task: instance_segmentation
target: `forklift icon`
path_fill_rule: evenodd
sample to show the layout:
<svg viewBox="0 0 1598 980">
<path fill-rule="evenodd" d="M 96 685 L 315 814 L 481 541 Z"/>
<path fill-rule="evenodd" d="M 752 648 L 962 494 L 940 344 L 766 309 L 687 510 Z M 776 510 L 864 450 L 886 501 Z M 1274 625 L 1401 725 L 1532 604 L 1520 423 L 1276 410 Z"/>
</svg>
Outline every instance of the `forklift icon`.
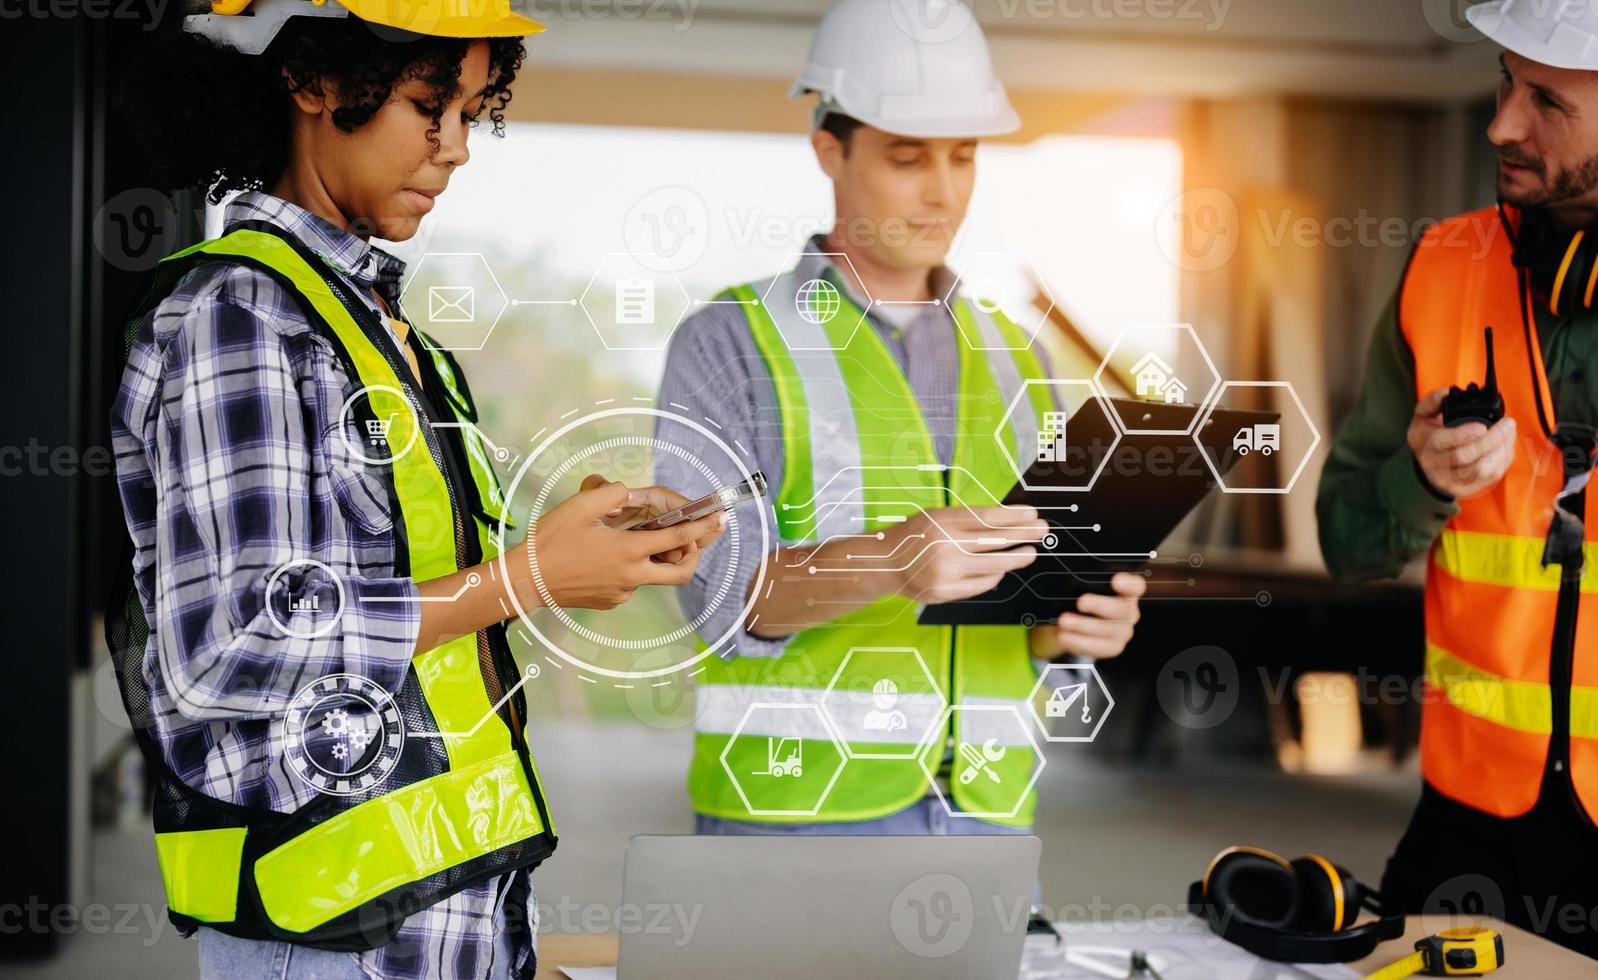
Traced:
<svg viewBox="0 0 1598 980">
<path fill-rule="evenodd" d="M 797 737 L 786 737 L 768 736 L 767 752 L 768 758 L 767 769 L 760 771 L 753 771 L 753 775 L 767 775 L 775 777 L 791 776 L 796 777 L 802 776 L 802 740 Z"/>
</svg>

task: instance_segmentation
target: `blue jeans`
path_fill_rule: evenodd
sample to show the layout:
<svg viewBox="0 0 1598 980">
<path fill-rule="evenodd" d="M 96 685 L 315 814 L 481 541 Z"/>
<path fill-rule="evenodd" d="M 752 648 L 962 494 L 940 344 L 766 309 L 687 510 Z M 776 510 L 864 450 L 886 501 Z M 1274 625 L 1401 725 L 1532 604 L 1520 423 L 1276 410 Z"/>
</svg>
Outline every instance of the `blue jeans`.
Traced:
<svg viewBox="0 0 1598 980">
<path fill-rule="evenodd" d="M 199 969 L 201 980 L 369 980 L 356 954 L 323 950 L 284 942 L 241 939 L 202 926 L 198 931 Z M 510 965 L 515 955 L 508 937 L 502 932 L 496 939 L 497 947 L 491 980 L 510 980 Z"/>
<path fill-rule="evenodd" d="M 695 814 L 695 833 L 702 835 L 774 835 L 791 836 L 814 835 L 902 836 L 991 835 L 1029 835 L 1032 828 L 1011 827 L 968 816 L 952 816 L 936 796 L 927 796 L 903 810 L 878 819 L 844 822 L 773 823 L 724 819 Z"/>
<path fill-rule="evenodd" d="M 236 980 L 366 980 L 356 955 L 298 946 L 285 942 L 241 939 L 202 926 L 198 933 L 200 977 L 204 980 L 230 978 Z"/>
</svg>

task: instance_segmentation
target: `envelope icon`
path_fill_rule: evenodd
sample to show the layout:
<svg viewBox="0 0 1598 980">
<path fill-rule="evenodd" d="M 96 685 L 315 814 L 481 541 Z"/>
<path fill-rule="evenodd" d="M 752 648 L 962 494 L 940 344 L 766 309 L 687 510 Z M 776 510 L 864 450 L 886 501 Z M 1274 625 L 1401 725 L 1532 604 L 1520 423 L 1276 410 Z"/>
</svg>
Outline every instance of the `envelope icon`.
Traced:
<svg viewBox="0 0 1598 980">
<path fill-rule="evenodd" d="M 471 322 L 475 317 L 475 286 L 430 286 L 428 290 L 429 312 L 430 321 L 436 323 L 450 323 Z"/>
</svg>

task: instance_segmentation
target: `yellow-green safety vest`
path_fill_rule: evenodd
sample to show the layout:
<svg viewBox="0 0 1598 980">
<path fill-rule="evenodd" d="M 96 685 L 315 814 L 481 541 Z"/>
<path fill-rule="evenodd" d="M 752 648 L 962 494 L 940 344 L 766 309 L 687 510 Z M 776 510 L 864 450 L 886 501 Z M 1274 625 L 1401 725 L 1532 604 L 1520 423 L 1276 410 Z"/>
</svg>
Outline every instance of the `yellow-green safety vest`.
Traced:
<svg viewBox="0 0 1598 980">
<path fill-rule="evenodd" d="M 1023 626 L 918 626 L 918 604 L 894 594 L 794 637 L 780 658 L 710 657 L 694 678 L 696 743 L 687 785 L 696 811 L 712 817 L 767 823 L 865 821 L 900 811 L 926 796 L 947 752 L 954 754 L 949 789 L 958 810 L 1009 826 L 1029 827 L 1036 801 L 1030 782 L 1039 761 L 1026 727 L 1034 724 L 1028 701 L 1038 679 Z M 940 463 L 924 414 L 896 360 L 830 269 L 827 289 L 799 280 L 795 273 L 729 290 L 721 299 L 740 303 L 774 385 L 782 426 L 785 471 L 773 503 L 779 536 L 787 546 L 877 532 L 924 509 L 995 506 L 1017 480 L 1016 462 L 1032 458 L 1042 415 L 1054 406 L 1042 369 L 1021 329 L 998 312 L 986 312 L 957 297 L 950 303 L 958 334 L 958 417 L 951 465 Z M 1003 757 L 972 759 L 985 746 Z M 913 556 L 908 550 L 889 559 L 901 566 Z"/>
<path fill-rule="evenodd" d="M 247 808 L 210 798 L 186 785 L 167 767 L 153 738 L 142 676 L 143 641 L 118 651 L 118 676 L 139 743 L 159 782 L 153 814 L 157 851 L 171 918 L 181 926 L 203 925 L 246 938 L 283 940 L 328 949 L 362 951 L 386 944 L 407 916 L 481 880 L 542 862 L 556 847 L 556 832 L 522 728 L 526 704 L 519 692 L 495 711 L 488 674 L 499 692 L 513 689 L 517 675 L 502 623 L 426 651 L 413 659 L 401 690 L 389 693 L 407 726 L 444 735 L 405 739 L 399 760 L 380 782 L 354 795 L 322 795 L 290 814 Z M 396 574 L 425 582 L 495 556 L 495 525 L 503 520 L 501 491 L 464 377 L 448 353 L 422 338 L 429 355 L 422 370 L 440 382 L 448 417 L 441 417 L 419 393 L 388 330 L 321 258 L 285 231 L 263 222 L 253 222 L 164 258 L 129 324 L 130 332 L 198 264 L 217 261 L 246 264 L 270 275 L 289 291 L 367 397 L 355 401 L 357 423 L 387 419 L 388 459 L 382 463 L 395 516 Z M 139 622 L 132 636 L 145 635 L 138 595 L 130 593 L 124 615 Z"/>
</svg>

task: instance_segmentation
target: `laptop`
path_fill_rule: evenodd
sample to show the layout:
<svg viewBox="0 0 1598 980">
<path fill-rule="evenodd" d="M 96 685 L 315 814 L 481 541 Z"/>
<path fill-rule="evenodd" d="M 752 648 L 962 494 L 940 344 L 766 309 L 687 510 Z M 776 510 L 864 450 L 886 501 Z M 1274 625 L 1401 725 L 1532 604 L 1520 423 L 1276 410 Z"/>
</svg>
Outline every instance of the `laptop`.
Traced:
<svg viewBox="0 0 1598 980">
<path fill-rule="evenodd" d="M 706 977 L 814 978 L 820 976 L 870 977 L 874 980 L 945 980 L 1018 976 L 1041 848 L 1035 836 L 641 836 L 632 837 L 625 856 L 618 980 L 702 980 Z"/>
</svg>

